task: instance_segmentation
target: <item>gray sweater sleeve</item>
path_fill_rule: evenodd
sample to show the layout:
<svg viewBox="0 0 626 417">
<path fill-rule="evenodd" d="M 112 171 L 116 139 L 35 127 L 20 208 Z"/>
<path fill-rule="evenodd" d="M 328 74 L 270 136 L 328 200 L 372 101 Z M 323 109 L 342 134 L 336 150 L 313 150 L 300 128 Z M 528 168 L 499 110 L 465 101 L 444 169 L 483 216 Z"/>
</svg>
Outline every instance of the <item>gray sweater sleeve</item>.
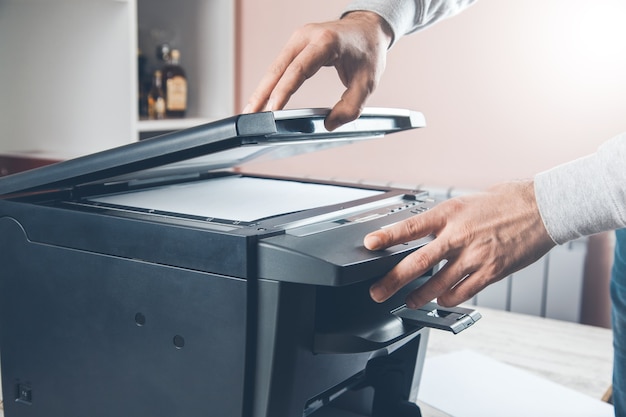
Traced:
<svg viewBox="0 0 626 417">
<path fill-rule="evenodd" d="M 601 146 L 596 153 L 560 166 L 539 174 L 535 178 L 535 192 L 540 213 L 547 230 L 555 243 L 561 244 L 579 237 L 610 230 L 626 227 L 626 132 Z M 344 14 L 353 11 L 365 10 L 375 12 L 388 22 L 394 34 L 393 44 L 404 35 L 420 30 L 457 13 L 472 4 L 475 0 L 353 0 L 346 9 Z"/>
<path fill-rule="evenodd" d="M 557 245 L 579 237 L 626 227 L 626 132 L 603 144 L 596 153 L 556 167 L 535 176 L 535 192 L 539 211 L 548 232 Z"/>
<path fill-rule="evenodd" d="M 454 15 L 470 5 L 476 0 L 353 0 L 344 11 L 344 14 L 353 11 L 361 11 L 365 10 L 375 12 L 388 22 L 394 34 L 393 44 L 404 35 L 423 29 L 447 17 Z"/>
</svg>

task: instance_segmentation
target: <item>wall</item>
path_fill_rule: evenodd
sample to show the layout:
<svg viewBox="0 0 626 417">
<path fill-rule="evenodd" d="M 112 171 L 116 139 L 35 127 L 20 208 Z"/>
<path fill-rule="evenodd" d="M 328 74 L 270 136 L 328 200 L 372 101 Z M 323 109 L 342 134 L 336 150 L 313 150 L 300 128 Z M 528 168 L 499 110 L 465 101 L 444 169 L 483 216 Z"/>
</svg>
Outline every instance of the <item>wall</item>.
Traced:
<svg viewBox="0 0 626 417">
<path fill-rule="evenodd" d="M 66 158 L 125 144 L 135 140 L 134 125 L 137 118 L 136 101 L 132 100 L 130 92 L 136 90 L 136 76 L 135 7 L 133 1 L 92 0 L 87 2 L 80 0 L 45 1 L 37 0 L 0 0 L 0 152 L 18 152 L 40 151 Z"/>
<path fill-rule="evenodd" d="M 367 104 L 373 106 L 405 107 L 424 112 L 429 126 L 420 131 L 394 135 L 384 139 L 283 161 L 249 165 L 247 170 L 319 177 L 332 177 L 447 187 L 482 188 L 499 181 L 532 176 L 536 172 L 594 151 L 599 144 L 626 129 L 626 27 L 622 23 L 626 10 L 626 3 L 619 0 L 592 2 L 581 0 L 481 0 L 463 13 L 422 32 L 406 37 L 389 52 L 387 69 L 379 87 Z M 339 15 L 346 2 L 296 2 L 288 0 L 239 0 L 240 64 L 238 106 L 242 107 L 272 60 L 296 28 L 307 22 L 327 20 Z M 289 107 L 331 106 L 343 91 L 333 69 L 323 69 L 319 75 L 308 81 L 289 103 Z"/>
<path fill-rule="evenodd" d="M 244 169 L 255 172 L 425 186 L 439 188 L 479 189 L 500 181 L 529 177 L 540 171 L 592 152 L 604 141 L 626 130 L 626 26 L 622 22 L 626 12 L 626 2 L 615 0 L 588 1 L 582 0 L 481 0 L 461 14 L 419 33 L 405 37 L 389 52 L 387 68 L 379 87 L 367 104 L 373 106 L 405 107 L 424 112 L 429 126 L 422 130 L 394 135 L 383 139 L 281 161 L 251 164 Z M 323 21 L 338 17 L 347 1 L 239 0 L 239 41 L 238 107 L 242 108 L 266 69 L 295 29 L 308 22 Z M 608 281 L 612 246 L 610 235 L 602 234 L 589 240 L 580 319 L 586 323 L 609 327 Z M 288 107 L 331 107 L 343 90 L 333 69 L 323 69 L 294 96 Z"/>
</svg>

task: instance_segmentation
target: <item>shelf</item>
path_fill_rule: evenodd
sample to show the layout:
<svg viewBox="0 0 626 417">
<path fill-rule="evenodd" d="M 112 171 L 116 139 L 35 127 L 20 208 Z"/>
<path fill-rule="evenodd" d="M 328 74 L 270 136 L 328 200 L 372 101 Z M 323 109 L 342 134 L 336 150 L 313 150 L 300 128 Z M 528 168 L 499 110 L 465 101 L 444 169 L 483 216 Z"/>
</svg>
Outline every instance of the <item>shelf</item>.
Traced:
<svg viewBox="0 0 626 417">
<path fill-rule="evenodd" d="M 0 91 L 7 99 L 0 102 L 0 152 L 15 152 L 25 149 L 54 149 L 73 155 L 84 155 L 123 145 L 168 131 L 183 129 L 233 115 L 235 107 L 235 0 L 184 0 L 184 8 L 177 0 L 0 0 L 0 48 L 3 56 L 12 56 L 0 64 Z M 193 117 L 160 121 L 138 120 L 138 47 L 151 59 L 155 54 L 155 43 L 167 42 L 181 51 L 181 64 L 186 71 L 189 85 L 187 114 Z M 80 58 L 70 64 L 59 57 L 59 51 L 49 45 L 62 45 L 64 51 L 80 51 Z M 42 103 L 42 98 L 49 99 L 43 107 L 35 105 Z M 39 109 L 33 123 L 33 108 Z M 70 15 L 72 24 L 67 24 Z"/>
<path fill-rule="evenodd" d="M 173 119 L 154 121 L 139 120 L 136 126 L 137 133 L 177 130 L 219 119 L 232 115 L 234 107 L 234 42 L 235 24 L 233 0 L 185 0 L 185 7 L 180 7 L 180 2 L 173 0 L 137 0 L 137 45 L 144 55 L 145 60 L 145 72 L 149 80 L 154 70 L 162 68 L 163 63 L 157 60 L 155 52 L 158 44 L 166 43 L 181 52 L 181 65 L 186 73 L 188 82 L 187 115 L 194 116 L 184 119 Z"/>
</svg>

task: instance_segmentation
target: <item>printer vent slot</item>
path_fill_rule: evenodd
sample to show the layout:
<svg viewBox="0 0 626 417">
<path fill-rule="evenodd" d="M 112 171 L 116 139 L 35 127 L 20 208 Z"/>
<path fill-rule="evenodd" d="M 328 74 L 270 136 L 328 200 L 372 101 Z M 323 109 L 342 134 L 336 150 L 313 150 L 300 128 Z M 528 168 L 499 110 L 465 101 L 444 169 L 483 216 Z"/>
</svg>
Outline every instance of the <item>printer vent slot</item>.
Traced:
<svg viewBox="0 0 626 417">
<path fill-rule="evenodd" d="M 355 375 L 307 401 L 303 414 L 303 417 L 308 417 L 321 408 L 326 406 L 339 397 L 349 391 L 356 388 L 364 382 L 365 378 L 365 371 L 361 371 Z"/>
</svg>

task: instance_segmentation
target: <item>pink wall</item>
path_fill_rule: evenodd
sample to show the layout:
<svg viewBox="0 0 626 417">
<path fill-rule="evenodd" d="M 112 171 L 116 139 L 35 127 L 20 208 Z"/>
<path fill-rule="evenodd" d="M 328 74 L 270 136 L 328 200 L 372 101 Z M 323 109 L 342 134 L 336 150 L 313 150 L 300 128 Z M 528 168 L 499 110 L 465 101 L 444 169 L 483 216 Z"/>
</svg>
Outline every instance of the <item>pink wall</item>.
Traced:
<svg viewBox="0 0 626 417">
<path fill-rule="evenodd" d="M 420 33 L 406 37 L 390 51 L 387 69 L 379 88 L 367 104 L 371 106 L 404 107 L 424 112 L 428 123 L 427 129 L 394 135 L 384 139 L 282 161 L 248 165 L 247 170 L 291 175 L 364 180 L 449 187 L 481 188 L 502 180 L 532 176 L 536 172 L 591 152 L 603 141 L 626 129 L 626 25 L 621 24 L 626 14 L 626 2 L 615 0 L 592 2 L 585 0 L 480 0 L 477 4 L 458 16 Z M 239 0 L 239 106 L 243 105 L 270 63 L 295 29 L 307 22 L 327 20 L 338 16 L 347 1 Z M 289 107 L 328 107 L 339 98 L 342 88 L 333 70 L 325 69 L 306 84 L 289 103 Z"/>
</svg>

